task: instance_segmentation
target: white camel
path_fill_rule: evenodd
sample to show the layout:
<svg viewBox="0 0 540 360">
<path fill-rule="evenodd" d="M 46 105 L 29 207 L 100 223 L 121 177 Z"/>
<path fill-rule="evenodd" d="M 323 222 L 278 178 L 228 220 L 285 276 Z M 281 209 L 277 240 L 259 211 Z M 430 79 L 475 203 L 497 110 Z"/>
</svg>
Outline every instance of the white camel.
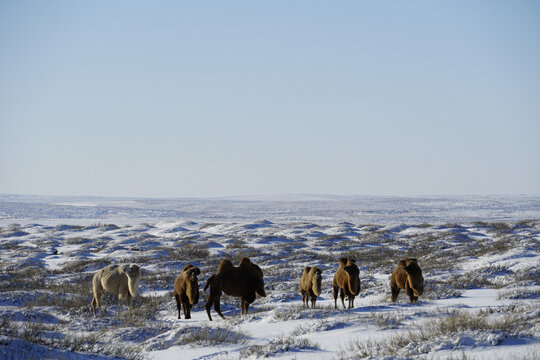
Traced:
<svg viewBox="0 0 540 360">
<path fill-rule="evenodd" d="M 132 298 L 138 294 L 138 284 L 141 273 L 140 266 L 133 264 L 111 264 L 102 269 L 98 270 L 93 277 L 92 283 L 93 293 L 93 299 L 91 304 L 95 318 L 96 314 L 96 306 L 99 310 L 100 316 L 102 316 L 100 300 L 104 291 L 109 293 L 118 295 L 118 315 L 119 317 L 122 302 L 126 299 L 129 313 L 131 315 Z"/>
</svg>

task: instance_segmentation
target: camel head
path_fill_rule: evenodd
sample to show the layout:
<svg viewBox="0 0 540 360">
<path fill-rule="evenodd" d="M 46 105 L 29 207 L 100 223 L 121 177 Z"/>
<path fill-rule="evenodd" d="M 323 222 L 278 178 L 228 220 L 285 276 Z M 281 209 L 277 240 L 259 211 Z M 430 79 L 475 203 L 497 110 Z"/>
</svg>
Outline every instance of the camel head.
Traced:
<svg viewBox="0 0 540 360">
<path fill-rule="evenodd" d="M 129 291 L 132 296 L 137 296 L 138 294 L 138 284 L 141 274 L 141 270 L 139 266 L 135 264 L 131 264 L 127 265 L 124 265 L 122 269 L 123 272 L 127 275 L 128 279 L 128 285 Z"/>
<path fill-rule="evenodd" d="M 321 292 L 322 284 L 322 271 L 320 268 L 316 267 L 312 269 L 313 273 L 312 285 L 312 289 L 313 293 L 317 296 L 320 296 Z"/>
<path fill-rule="evenodd" d="M 187 277 L 191 283 L 197 283 L 198 281 L 198 274 L 199 276 L 201 272 L 199 268 L 197 267 L 192 267 L 188 270 L 187 271 Z"/>
<path fill-rule="evenodd" d="M 263 273 L 261 268 L 256 264 L 251 263 L 252 268 L 253 268 L 258 276 L 257 277 L 257 282 L 256 280 L 257 286 L 256 291 L 260 296 L 265 297 L 266 297 L 266 293 L 264 287 L 264 278 Z"/>
<path fill-rule="evenodd" d="M 423 292 L 424 285 L 424 281 L 421 269 L 418 265 L 417 258 L 406 259 L 403 268 L 407 275 L 407 280 L 410 287 L 413 291 L 414 296 L 416 297 L 420 296 Z"/>
</svg>

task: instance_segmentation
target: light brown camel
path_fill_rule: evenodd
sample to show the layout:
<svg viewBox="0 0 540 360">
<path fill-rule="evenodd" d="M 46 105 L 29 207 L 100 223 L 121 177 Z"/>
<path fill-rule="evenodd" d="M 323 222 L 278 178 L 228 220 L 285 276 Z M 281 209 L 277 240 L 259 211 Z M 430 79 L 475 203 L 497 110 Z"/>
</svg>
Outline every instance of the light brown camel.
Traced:
<svg viewBox="0 0 540 360">
<path fill-rule="evenodd" d="M 338 291 L 340 296 L 343 307 L 345 308 L 344 297 L 348 296 L 348 309 L 353 308 L 354 306 L 354 298 L 360 293 L 360 286 L 359 269 L 354 259 L 342 258 L 339 263 L 339 267 L 334 276 L 333 283 L 333 294 L 335 301 L 335 307 L 337 310 L 337 303 Z"/>
<path fill-rule="evenodd" d="M 133 264 L 111 264 L 102 269 L 98 270 L 93 277 L 92 283 L 93 293 L 93 299 L 91 304 L 93 311 L 95 317 L 97 307 L 101 317 L 102 315 L 100 300 L 104 291 L 109 293 L 118 295 L 118 315 L 119 317 L 122 301 L 127 300 L 128 311 L 131 315 L 132 298 L 138 294 L 138 283 L 140 279 L 141 271 L 140 266 Z"/>
<path fill-rule="evenodd" d="M 303 304 L 308 308 L 308 302 L 311 298 L 311 307 L 315 309 L 316 298 L 321 294 L 322 276 L 321 277 L 322 271 L 319 267 L 311 267 L 307 266 L 304 270 L 302 275 L 300 279 L 300 292 L 301 290 Z"/>
<path fill-rule="evenodd" d="M 419 297 L 423 292 L 424 279 L 416 258 L 409 258 L 400 261 L 391 276 L 390 285 L 392 297 L 392 301 L 396 302 L 400 289 L 405 289 L 411 303 L 416 303 Z"/>
<path fill-rule="evenodd" d="M 235 267 L 230 260 L 225 259 L 220 262 L 217 273 L 213 274 L 207 281 L 204 287 L 203 292 L 210 286 L 210 292 L 205 307 L 210 321 L 213 321 L 210 312 L 212 305 L 216 311 L 223 319 L 225 319 L 220 309 L 220 298 L 223 292 L 228 295 L 241 298 L 241 314 L 247 314 L 249 306 L 256 298 L 256 294 L 265 297 L 263 273 L 259 266 L 251 262 L 249 258 L 245 257 L 241 259 L 238 267 Z"/>
<path fill-rule="evenodd" d="M 183 308 L 185 319 L 189 319 L 192 317 L 190 316 L 192 305 L 197 304 L 199 300 L 199 288 L 197 276 L 201 273 L 200 269 L 188 263 L 181 271 L 174 283 L 174 294 L 176 301 L 178 312 L 178 319 L 181 319 L 181 306 Z"/>
</svg>

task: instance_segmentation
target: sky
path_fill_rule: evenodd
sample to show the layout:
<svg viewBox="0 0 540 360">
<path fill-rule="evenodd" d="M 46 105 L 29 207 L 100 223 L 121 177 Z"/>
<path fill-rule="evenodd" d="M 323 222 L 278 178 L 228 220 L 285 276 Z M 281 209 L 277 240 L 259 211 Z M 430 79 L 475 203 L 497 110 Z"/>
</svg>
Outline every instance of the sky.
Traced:
<svg viewBox="0 0 540 360">
<path fill-rule="evenodd" d="M 391 195 L 399 196 L 438 195 L 540 194 L 540 4 L 536 1 L 266 1 L 1 1 L 0 11 L 0 193 L 17 194 L 153 197 L 206 197 L 285 194 Z"/>
</svg>

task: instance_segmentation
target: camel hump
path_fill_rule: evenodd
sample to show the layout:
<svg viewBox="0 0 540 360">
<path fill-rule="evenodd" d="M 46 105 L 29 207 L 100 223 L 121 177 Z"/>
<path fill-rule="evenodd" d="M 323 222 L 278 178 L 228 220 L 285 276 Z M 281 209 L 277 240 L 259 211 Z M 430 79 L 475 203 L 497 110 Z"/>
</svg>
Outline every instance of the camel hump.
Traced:
<svg viewBox="0 0 540 360">
<path fill-rule="evenodd" d="M 122 272 L 123 272 L 125 266 L 127 266 L 127 264 L 110 264 L 100 270 L 103 273 Z"/>
<path fill-rule="evenodd" d="M 407 262 L 407 260 L 400 260 L 398 264 L 398 266 L 405 267 Z"/>
<path fill-rule="evenodd" d="M 310 266 L 306 266 L 304 270 L 304 274 L 306 274 L 310 272 L 311 271 L 311 267 Z"/>
<path fill-rule="evenodd" d="M 347 265 L 348 259 L 344 257 L 345 258 L 341 258 L 339 262 L 340 267 L 343 267 Z"/>
<path fill-rule="evenodd" d="M 356 259 L 348 258 L 347 265 L 356 264 Z"/>
<path fill-rule="evenodd" d="M 252 265 L 252 263 L 250 259 L 246 257 L 243 257 L 240 261 L 238 267 L 243 267 L 247 266 Z"/>
<path fill-rule="evenodd" d="M 218 266 L 218 272 L 225 271 L 223 270 L 228 270 L 234 268 L 234 266 L 230 260 L 229 259 L 225 259 L 221 261 Z"/>
<path fill-rule="evenodd" d="M 415 258 L 410 258 L 408 259 L 411 263 L 415 263 L 418 264 L 418 260 Z"/>
</svg>

